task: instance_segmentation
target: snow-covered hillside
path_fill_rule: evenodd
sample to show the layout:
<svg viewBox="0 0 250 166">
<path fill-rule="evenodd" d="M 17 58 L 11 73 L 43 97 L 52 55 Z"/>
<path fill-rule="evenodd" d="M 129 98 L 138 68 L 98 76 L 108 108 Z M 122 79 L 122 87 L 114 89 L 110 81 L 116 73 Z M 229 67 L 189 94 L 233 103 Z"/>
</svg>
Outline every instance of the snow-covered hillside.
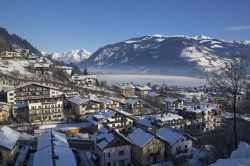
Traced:
<svg viewBox="0 0 250 166">
<path fill-rule="evenodd" d="M 90 57 L 92 53 L 87 51 L 84 49 L 79 49 L 77 50 L 72 50 L 68 52 L 60 53 L 56 52 L 52 53 L 51 58 L 55 60 L 62 61 L 67 64 L 73 62 L 71 63 L 75 63 L 77 64 L 82 62 Z"/>
<path fill-rule="evenodd" d="M 229 159 L 219 159 L 215 164 L 209 165 L 212 166 L 249 166 L 250 164 L 250 145 L 244 142 L 240 142 L 238 149 L 237 149 L 231 153 L 231 155 Z"/>
<path fill-rule="evenodd" d="M 227 59 L 233 54 L 240 53 L 249 55 L 250 49 L 250 45 L 249 41 L 229 41 L 221 40 L 206 36 L 197 36 L 191 37 L 182 35 L 176 36 L 152 35 L 154 36 L 144 36 L 127 40 L 122 42 L 108 45 L 99 49 L 90 56 L 87 60 L 82 62 L 80 66 L 85 67 L 89 67 L 93 71 L 99 71 L 101 72 L 106 70 L 121 71 L 125 71 L 129 72 L 134 71 L 138 73 L 152 73 L 174 75 L 199 75 L 211 71 L 216 70 L 220 64 Z"/>
</svg>

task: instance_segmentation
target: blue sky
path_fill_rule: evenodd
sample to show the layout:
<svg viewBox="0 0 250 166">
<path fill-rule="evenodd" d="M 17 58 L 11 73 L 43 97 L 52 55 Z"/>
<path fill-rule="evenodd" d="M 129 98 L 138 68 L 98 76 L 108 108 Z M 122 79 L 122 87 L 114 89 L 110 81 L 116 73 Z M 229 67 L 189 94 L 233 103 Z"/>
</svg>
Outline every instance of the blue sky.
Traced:
<svg viewBox="0 0 250 166">
<path fill-rule="evenodd" d="M 229 40 L 250 40 L 250 0 L 152 0 L 71 0 L 1 0 L 0 21 L 0 26 L 4 27 L 11 33 L 15 33 L 31 42 L 35 46 L 39 49 L 49 52 L 54 51 L 65 51 L 84 48 L 91 51 L 95 51 L 100 47 L 134 37 L 145 35 L 161 34 L 166 35 L 188 35 L 192 36 L 202 34 L 218 38 Z"/>
</svg>

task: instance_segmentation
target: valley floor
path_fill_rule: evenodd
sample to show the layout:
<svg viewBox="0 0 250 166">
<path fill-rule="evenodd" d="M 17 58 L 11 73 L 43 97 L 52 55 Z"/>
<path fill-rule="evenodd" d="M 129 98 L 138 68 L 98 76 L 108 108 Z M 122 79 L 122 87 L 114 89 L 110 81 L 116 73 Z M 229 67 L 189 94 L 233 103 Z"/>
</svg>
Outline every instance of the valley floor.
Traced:
<svg viewBox="0 0 250 166">
<path fill-rule="evenodd" d="M 107 81 L 107 82 L 112 84 L 117 83 L 129 83 L 133 82 L 135 84 L 145 84 L 150 82 L 150 83 L 154 85 L 154 84 L 159 85 L 164 83 L 170 86 L 176 86 L 174 85 L 181 86 L 187 86 L 192 87 L 197 86 L 201 86 L 206 84 L 206 80 L 193 77 L 182 76 L 178 76 L 158 75 L 141 75 L 123 74 L 117 75 L 119 74 L 116 74 L 112 75 L 97 75 L 98 80 L 103 81 Z"/>
</svg>

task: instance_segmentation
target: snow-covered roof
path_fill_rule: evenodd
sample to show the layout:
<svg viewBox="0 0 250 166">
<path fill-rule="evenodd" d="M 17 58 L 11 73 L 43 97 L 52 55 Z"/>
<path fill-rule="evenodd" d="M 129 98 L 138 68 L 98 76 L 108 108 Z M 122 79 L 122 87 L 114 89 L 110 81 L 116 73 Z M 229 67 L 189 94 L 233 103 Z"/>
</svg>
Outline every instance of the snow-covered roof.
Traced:
<svg viewBox="0 0 250 166">
<path fill-rule="evenodd" d="M 156 97 L 160 96 L 160 94 L 154 91 L 150 92 L 147 94 L 147 95 L 151 97 Z"/>
<path fill-rule="evenodd" d="M 97 132 L 92 135 L 92 139 L 97 146 L 101 149 L 103 149 L 108 146 L 108 144 L 112 141 L 113 141 L 116 136 L 117 135 L 113 132 L 112 131 L 110 132 L 107 128 L 103 127 L 101 128 L 97 131 Z"/>
<path fill-rule="evenodd" d="M 183 117 L 177 114 L 172 113 L 168 113 L 166 114 L 157 114 L 155 117 L 156 119 L 162 122 L 174 120 L 178 120 L 183 119 Z"/>
<path fill-rule="evenodd" d="M 135 88 L 140 90 L 141 91 L 149 91 L 153 88 L 151 88 L 147 86 L 135 86 Z"/>
<path fill-rule="evenodd" d="M 160 128 L 159 131 L 158 130 L 156 134 L 161 138 L 166 141 L 171 145 L 172 145 L 178 141 L 179 139 L 183 137 L 183 135 L 178 133 L 172 129 L 168 128 L 167 128 L 163 127 L 165 128 Z"/>
<path fill-rule="evenodd" d="M 140 128 L 135 129 L 132 133 L 131 132 L 128 136 L 128 139 L 136 145 L 141 148 L 154 138 L 155 137 L 151 134 L 146 132 L 142 129 Z"/>
<path fill-rule="evenodd" d="M 17 103 L 13 105 L 12 108 L 14 109 L 18 109 L 27 108 L 28 106 L 28 104 L 26 103 Z"/>
<path fill-rule="evenodd" d="M 131 105 L 138 103 L 136 102 L 143 102 L 144 104 L 144 101 L 138 99 L 128 98 L 128 100 L 127 98 L 125 102 L 128 104 L 132 104 Z"/>
<path fill-rule="evenodd" d="M 163 99 L 163 102 L 168 102 L 172 103 L 178 100 L 179 99 L 171 97 L 167 97 Z"/>
<path fill-rule="evenodd" d="M 58 88 L 46 85 L 37 83 L 35 82 L 31 82 L 27 83 L 13 87 L 7 90 L 6 91 L 6 92 L 17 89 L 30 85 L 33 85 L 31 84 L 35 85 L 45 87 L 52 89 L 58 90 Z"/>
<path fill-rule="evenodd" d="M 85 97 L 79 96 L 75 96 L 66 100 L 68 100 L 68 101 L 78 105 L 80 105 L 89 101 L 90 101 L 90 99 Z"/>
<path fill-rule="evenodd" d="M 204 104 L 206 103 L 196 106 L 182 106 L 177 108 L 183 110 L 184 110 L 188 112 L 192 112 L 199 113 L 204 112 L 210 110 L 217 110 L 217 104 L 212 104 L 208 103 Z"/>
<path fill-rule="evenodd" d="M 103 104 L 108 104 L 109 103 L 111 99 L 108 97 L 102 97 L 104 98 L 99 98 L 101 99 L 97 100 Z"/>
<path fill-rule="evenodd" d="M 119 89 L 134 89 L 135 87 L 133 85 L 129 84 L 118 84 L 114 86 L 121 88 Z"/>
<path fill-rule="evenodd" d="M 20 135 L 20 133 L 6 126 L 2 126 L 4 127 L 1 127 L 0 132 L 0 146 L 4 147 L 10 150 L 12 150 L 14 147 Z"/>
<path fill-rule="evenodd" d="M 58 165 L 71 165 L 76 166 L 76 163 L 74 155 L 72 151 L 69 147 L 65 134 L 60 133 L 56 132 L 47 132 L 42 135 L 42 136 L 38 138 L 37 151 L 34 155 L 33 165 L 40 166 L 46 165 L 47 166 L 53 166 L 53 162 L 55 162 L 57 166 Z"/>
<path fill-rule="evenodd" d="M 152 127 L 153 117 L 149 116 L 150 117 L 146 117 L 141 119 L 139 119 L 135 122 L 140 125 L 144 126 L 148 128 L 151 128 Z"/>
<path fill-rule="evenodd" d="M 109 109 L 103 109 L 99 111 L 94 113 L 87 118 L 88 121 L 93 124 L 96 125 L 102 122 L 115 114 L 115 112 Z"/>
</svg>

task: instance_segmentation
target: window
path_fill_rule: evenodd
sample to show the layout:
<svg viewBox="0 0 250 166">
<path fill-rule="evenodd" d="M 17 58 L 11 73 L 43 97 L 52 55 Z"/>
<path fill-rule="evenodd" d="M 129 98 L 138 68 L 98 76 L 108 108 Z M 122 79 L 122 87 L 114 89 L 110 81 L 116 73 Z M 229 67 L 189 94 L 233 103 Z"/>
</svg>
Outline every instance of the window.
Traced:
<svg viewBox="0 0 250 166">
<path fill-rule="evenodd" d="M 187 149 L 187 145 L 185 145 L 185 149 Z"/>
<path fill-rule="evenodd" d="M 124 151 L 119 151 L 119 156 L 120 156 L 124 155 Z"/>
<path fill-rule="evenodd" d="M 108 161 L 107 166 L 111 166 L 111 162 L 109 162 Z"/>
<path fill-rule="evenodd" d="M 108 158 L 110 158 L 110 153 L 108 153 Z"/>
</svg>

